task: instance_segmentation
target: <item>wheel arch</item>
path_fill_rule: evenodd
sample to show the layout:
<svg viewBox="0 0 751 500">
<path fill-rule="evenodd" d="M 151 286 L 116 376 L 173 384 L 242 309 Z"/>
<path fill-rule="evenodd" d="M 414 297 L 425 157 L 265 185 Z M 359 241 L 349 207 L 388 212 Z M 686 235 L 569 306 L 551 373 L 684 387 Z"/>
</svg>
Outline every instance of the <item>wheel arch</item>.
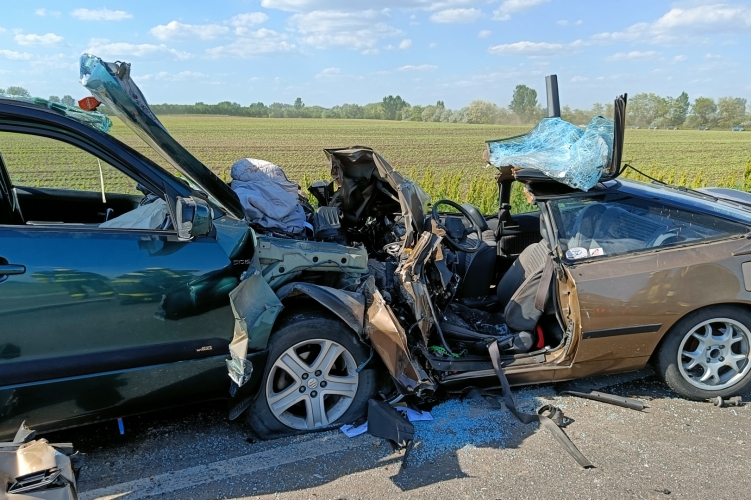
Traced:
<svg viewBox="0 0 751 500">
<path fill-rule="evenodd" d="M 649 364 L 653 365 L 662 346 L 680 322 L 691 315 L 698 314 L 706 310 L 718 307 L 733 307 L 751 313 L 751 303 L 743 302 L 737 301 L 739 302 L 719 302 L 698 307 L 690 311 L 675 319 L 670 326 L 664 333 L 653 349 L 650 355 Z"/>
</svg>

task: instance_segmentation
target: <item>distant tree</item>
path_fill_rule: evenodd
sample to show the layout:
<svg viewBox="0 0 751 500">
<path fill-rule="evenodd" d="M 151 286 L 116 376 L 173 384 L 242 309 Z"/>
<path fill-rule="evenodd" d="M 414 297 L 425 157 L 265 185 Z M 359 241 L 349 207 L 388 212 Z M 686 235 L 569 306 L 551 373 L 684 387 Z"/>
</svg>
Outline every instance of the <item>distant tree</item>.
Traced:
<svg viewBox="0 0 751 500">
<path fill-rule="evenodd" d="M 706 97 L 698 97 L 695 100 L 691 108 L 688 120 L 688 124 L 692 127 L 702 126 L 715 126 L 717 122 L 717 113 L 718 109 L 714 99 Z"/>
<path fill-rule="evenodd" d="M 467 109 L 467 119 L 468 123 L 479 124 L 490 124 L 495 123 L 499 110 L 497 104 L 482 100 L 474 100 L 469 105 Z"/>
<path fill-rule="evenodd" d="M 443 101 L 442 100 L 438 100 L 436 104 L 436 107 L 440 108 L 444 108 L 445 110 L 445 105 Z"/>
<path fill-rule="evenodd" d="M 5 94 L 6 92 L 6 90 L 1 88 L 0 89 L 0 94 Z"/>
<path fill-rule="evenodd" d="M 294 103 L 293 107 L 297 109 L 300 109 L 304 107 L 305 105 L 300 97 L 297 97 Z"/>
<path fill-rule="evenodd" d="M 669 125 L 674 126 L 680 126 L 686 121 L 690 107 L 689 95 L 684 91 L 676 98 L 670 100 L 669 106 L 668 117 L 667 115 Z"/>
<path fill-rule="evenodd" d="M 535 113 L 538 104 L 537 101 L 537 91 L 525 85 L 521 84 L 515 87 L 509 109 L 524 122 L 528 122 Z"/>
<path fill-rule="evenodd" d="M 64 105 L 72 107 L 76 107 L 77 105 L 75 100 L 72 96 L 68 95 L 64 95 L 60 102 Z"/>
<path fill-rule="evenodd" d="M 61 99 L 59 96 L 51 95 L 53 96 L 49 96 L 48 101 L 55 103 L 61 103 Z"/>
<path fill-rule="evenodd" d="M 398 95 L 395 97 L 390 95 L 383 98 L 382 103 L 384 118 L 388 120 L 394 120 L 400 117 L 402 109 L 410 105 L 405 101 Z"/>
<path fill-rule="evenodd" d="M 384 113 L 385 111 L 381 102 L 376 103 L 370 103 L 363 106 L 363 117 L 366 119 L 384 119 Z"/>
<path fill-rule="evenodd" d="M 12 95 L 24 97 L 30 97 L 30 94 L 28 90 L 22 87 L 18 86 L 11 86 L 7 88 L 7 94 Z"/>
<path fill-rule="evenodd" d="M 743 98 L 723 97 L 718 100 L 718 107 L 719 115 L 718 125 L 729 128 L 740 124 L 745 121 L 745 113 L 747 100 Z"/>
<path fill-rule="evenodd" d="M 662 97 L 652 93 L 641 93 L 633 96 L 629 101 L 627 108 L 627 122 L 632 125 L 647 126 L 654 124 L 667 115 L 669 108 L 669 101 Z"/>
<path fill-rule="evenodd" d="M 422 106 L 417 105 L 413 105 L 408 108 L 404 108 L 403 113 L 405 113 L 404 119 L 410 121 L 423 121 L 422 118 L 423 113 L 426 108 Z"/>
</svg>

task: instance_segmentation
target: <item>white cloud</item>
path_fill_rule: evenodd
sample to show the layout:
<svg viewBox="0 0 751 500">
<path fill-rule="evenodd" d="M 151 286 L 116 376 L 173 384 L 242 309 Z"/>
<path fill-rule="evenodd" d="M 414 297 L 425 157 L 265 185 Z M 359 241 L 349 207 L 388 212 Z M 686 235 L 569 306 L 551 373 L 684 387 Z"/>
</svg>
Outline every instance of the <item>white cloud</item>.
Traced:
<svg viewBox="0 0 751 500">
<path fill-rule="evenodd" d="M 721 59 L 722 57 L 721 55 L 717 54 L 708 53 L 705 55 L 705 59 Z"/>
<path fill-rule="evenodd" d="M 249 31 L 229 44 L 207 49 L 206 53 L 209 57 L 216 58 L 229 57 L 250 58 L 258 56 L 279 53 L 289 53 L 297 50 L 296 45 L 287 41 L 287 36 L 266 28 L 262 28 L 254 32 Z"/>
<path fill-rule="evenodd" d="M 569 21 L 564 19 L 556 22 L 556 24 L 561 25 L 559 26 L 564 26 L 568 25 Z"/>
<path fill-rule="evenodd" d="M 118 21 L 130 19 L 134 16 L 126 11 L 118 10 L 111 10 L 106 8 L 98 9 L 79 8 L 74 10 L 71 14 L 74 17 L 80 20 L 89 21 Z"/>
<path fill-rule="evenodd" d="M 341 75 L 341 68 L 332 67 L 330 68 L 326 68 L 316 75 L 315 76 L 317 79 L 337 77 L 337 76 Z"/>
<path fill-rule="evenodd" d="M 166 81 L 193 81 L 203 79 L 208 76 L 207 74 L 193 71 L 184 71 L 177 73 L 173 73 L 165 71 L 162 71 L 155 74 L 149 74 L 141 76 L 135 78 L 139 81 L 161 80 Z"/>
<path fill-rule="evenodd" d="M 399 49 L 404 50 L 408 49 L 412 47 L 413 43 L 411 39 L 403 39 L 399 44 Z"/>
<path fill-rule="evenodd" d="M 438 43 L 432 42 L 429 44 L 429 48 L 435 48 L 439 45 L 437 44 Z"/>
<path fill-rule="evenodd" d="M 58 53 L 54 55 L 47 55 L 40 57 L 38 56 L 31 61 L 31 65 L 37 68 L 48 70 L 51 68 L 63 68 L 73 70 L 80 68 L 78 58 L 69 54 Z"/>
<path fill-rule="evenodd" d="M 166 45 L 162 44 L 157 45 L 153 44 L 135 44 L 124 42 L 111 42 L 105 39 L 92 39 L 86 52 L 102 57 L 141 57 L 153 55 L 161 55 L 170 54 L 180 60 L 184 60 L 192 57 L 189 53 L 168 48 Z"/>
<path fill-rule="evenodd" d="M 226 34 L 230 31 L 228 27 L 215 24 L 205 24 L 199 25 L 185 24 L 174 20 L 164 25 L 158 25 L 150 29 L 150 33 L 156 38 L 160 40 L 181 39 L 193 39 L 197 38 L 203 40 L 212 39 L 222 35 Z"/>
<path fill-rule="evenodd" d="M 674 63 L 675 62 L 682 62 L 687 60 L 689 58 L 685 55 L 678 55 L 673 58 Z"/>
<path fill-rule="evenodd" d="M 486 4 L 488 0 L 380 0 L 376 2 L 363 0 L 261 0 L 261 4 L 264 8 L 281 10 L 291 12 L 301 13 L 325 10 L 333 10 L 347 12 L 361 11 L 375 8 L 384 10 L 389 9 L 416 10 L 434 11 L 476 4 Z"/>
<path fill-rule="evenodd" d="M 477 36 L 480 38 L 487 38 L 491 36 L 492 35 L 492 31 L 488 30 L 481 30 L 478 34 Z"/>
<path fill-rule="evenodd" d="M 570 81 L 574 83 L 578 83 L 588 81 L 588 78 L 586 77 L 580 76 L 576 76 L 572 78 L 571 79 Z"/>
<path fill-rule="evenodd" d="M 268 20 L 268 15 L 262 12 L 252 12 L 235 15 L 231 18 L 229 24 L 235 27 L 235 33 L 239 35 L 244 35 L 249 32 L 249 28 L 256 25 L 261 24 Z"/>
<path fill-rule="evenodd" d="M 482 16 L 482 12 L 478 9 L 472 8 L 456 8 L 454 9 L 448 9 L 439 11 L 434 13 L 430 16 L 430 20 L 435 23 L 471 23 L 476 21 Z"/>
<path fill-rule="evenodd" d="M 580 19 L 576 21 L 575 24 L 577 25 L 581 25 L 583 24 L 583 20 Z"/>
<path fill-rule="evenodd" d="M 493 13 L 493 19 L 500 20 L 509 20 L 512 14 L 533 8 L 539 5 L 549 2 L 551 0 L 504 0 L 499 7 Z"/>
<path fill-rule="evenodd" d="M 569 52 L 582 47 L 587 44 L 581 40 L 576 40 L 570 43 L 528 42 L 530 41 L 524 41 L 513 43 L 504 43 L 490 47 L 487 52 L 498 55 L 509 54 L 520 54 L 532 56 L 549 56 Z"/>
<path fill-rule="evenodd" d="M 406 65 L 398 68 L 398 71 L 405 72 L 431 72 L 436 70 L 438 66 L 426 64 L 420 65 Z"/>
<path fill-rule="evenodd" d="M 58 17 L 62 14 L 58 11 L 49 11 L 43 8 L 39 8 L 34 11 L 35 15 L 42 17 L 48 16 L 53 17 Z"/>
<path fill-rule="evenodd" d="M 751 6 L 735 6 L 724 3 L 715 3 L 686 8 L 673 8 L 653 23 L 642 22 L 633 25 L 620 32 L 607 32 L 594 35 L 595 39 L 607 41 L 636 41 L 656 43 L 676 43 L 683 40 L 690 40 L 693 36 L 711 34 L 738 34 L 751 32 Z"/>
<path fill-rule="evenodd" d="M 383 12 L 369 10 L 355 13 L 336 11 L 315 11 L 304 14 L 293 14 L 288 21 L 291 29 L 302 36 L 302 40 L 307 44 L 318 48 L 341 47 L 359 50 L 369 50 L 372 54 L 381 38 L 400 36 L 403 32 L 385 23 L 386 16 Z"/>
<path fill-rule="evenodd" d="M 5 49 L 0 49 L 0 57 L 10 60 L 28 60 L 32 59 L 32 55 L 30 53 L 24 52 L 13 51 Z"/>
<path fill-rule="evenodd" d="M 606 57 L 605 61 L 613 61 L 636 60 L 644 60 L 651 59 L 657 56 L 659 52 L 653 51 L 632 51 L 628 52 L 620 52 L 607 57 Z"/>
<path fill-rule="evenodd" d="M 53 45 L 62 42 L 64 38 L 53 33 L 48 33 L 44 35 L 32 34 L 18 34 L 13 38 L 18 44 L 23 46 L 42 45 Z"/>
</svg>

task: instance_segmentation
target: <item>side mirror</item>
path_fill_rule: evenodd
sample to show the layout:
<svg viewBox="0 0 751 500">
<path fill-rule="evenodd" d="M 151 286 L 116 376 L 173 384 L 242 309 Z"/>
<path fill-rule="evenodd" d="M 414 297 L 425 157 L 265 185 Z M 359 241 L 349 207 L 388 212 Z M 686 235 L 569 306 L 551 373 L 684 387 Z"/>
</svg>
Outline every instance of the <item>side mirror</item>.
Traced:
<svg viewBox="0 0 751 500">
<path fill-rule="evenodd" d="M 209 235 L 212 229 L 213 211 L 204 200 L 198 199 L 191 197 L 186 198 L 182 197 L 177 198 L 175 227 L 176 227 L 179 239 L 186 240 Z"/>
</svg>

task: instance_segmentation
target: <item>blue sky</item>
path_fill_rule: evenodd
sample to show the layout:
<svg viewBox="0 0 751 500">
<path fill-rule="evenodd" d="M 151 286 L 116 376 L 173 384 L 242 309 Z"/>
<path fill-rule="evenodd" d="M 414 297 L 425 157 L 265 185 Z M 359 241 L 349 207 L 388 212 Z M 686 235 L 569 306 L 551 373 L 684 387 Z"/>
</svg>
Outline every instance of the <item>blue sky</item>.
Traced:
<svg viewBox="0 0 751 500">
<path fill-rule="evenodd" d="M 3 2 L 0 18 L 0 88 L 20 84 L 39 96 L 70 94 L 79 99 L 86 94 L 78 82 L 77 57 L 87 51 L 106 59 L 132 62 L 132 74 L 151 103 L 180 103 L 234 101 L 246 105 L 252 102 L 292 102 L 299 95 L 307 105 L 378 102 L 386 94 L 398 94 L 411 104 L 431 104 L 440 99 L 450 108 L 463 107 L 476 98 L 506 106 L 516 84 L 523 83 L 537 89 L 541 102 L 544 98 L 544 75 L 558 73 L 562 102 L 579 108 L 610 100 L 618 93 L 650 92 L 674 96 L 685 90 L 693 98 L 730 96 L 751 98 L 751 1 L 732 2 L 631 0 L 627 2 L 579 0 L 307 0 L 147 1 L 107 2 L 30 0 L 22 2 Z"/>
</svg>

